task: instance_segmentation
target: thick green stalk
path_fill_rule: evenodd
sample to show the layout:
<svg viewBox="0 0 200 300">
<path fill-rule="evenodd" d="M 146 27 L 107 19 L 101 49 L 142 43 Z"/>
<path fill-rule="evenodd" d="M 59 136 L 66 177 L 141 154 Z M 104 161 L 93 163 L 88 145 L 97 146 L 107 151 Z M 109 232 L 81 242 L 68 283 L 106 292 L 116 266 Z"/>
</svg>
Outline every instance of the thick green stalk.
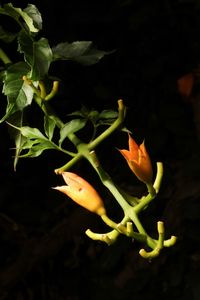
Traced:
<svg viewBox="0 0 200 300">
<path fill-rule="evenodd" d="M 139 219 L 132 206 L 128 204 L 126 200 L 117 188 L 110 177 L 104 170 L 99 163 L 99 162 L 94 151 L 92 151 L 89 157 L 86 157 L 98 174 L 102 182 L 108 189 L 112 194 L 116 200 L 123 210 L 125 215 L 126 216 L 130 218 L 130 220 L 132 220 L 139 232 L 139 233 L 147 235 L 146 234 L 146 232 L 143 227 Z"/>
<path fill-rule="evenodd" d="M 104 170 L 99 163 L 98 159 L 94 151 L 92 151 L 88 154 L 90 155 L 85 155 L 85 157 L 90 163 L 96 171 L 100 178 L 102 182 L 110 191 L 116 199 L 119 204 L 124 211 L 124 212 L 130 208 L 131 206 L 127 203 L 122 195 L 119 191 L 115 186 L 110 177 Z"/>
</svg>

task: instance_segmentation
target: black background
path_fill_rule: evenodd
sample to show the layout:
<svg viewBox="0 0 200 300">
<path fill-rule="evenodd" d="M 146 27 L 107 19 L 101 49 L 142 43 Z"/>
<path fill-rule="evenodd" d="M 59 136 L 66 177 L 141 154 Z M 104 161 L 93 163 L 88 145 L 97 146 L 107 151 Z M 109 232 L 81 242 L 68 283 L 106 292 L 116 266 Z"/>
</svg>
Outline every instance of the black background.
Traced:
<svg viewBox="0 0 200 300">
<path fill-rule="evenodd" d="M 136 0 L 94 1 L 31 1 L 37 6 L 43 17 L 43 26 L 42 35 L 48 39 L 51 46 L 64 41 L 91 40 L 97 48 L 107 51 L 116 50 L 111 54 L 105 56 L 98 64 L 85 67 L 72 62 L 56 63 L 51 67 L 50 73 L 61 78 L 61 86 L 57 97 L 53 105 L 63 118 L 69 113 L 84 105 L 91 109 L 117 109 L 117 100 L 122 98 L 127 108 L 126 127 L 131 130 L 138 144 L 144 139 L 154 164 L 160 160 L 164 163 L 164 175 L 163 184 L 158 198 L 142 213 L 141 218 L 149 233 L 156 234 L 156 220 L 165 220 L 167 237 L 173 234 L 178 236 L 178 242 L 174 247 L 164 250 L 161 256 L 150 262 L 142 259 L 138 253 L 140 247 L 138 243 L 122 237 L 111 247 L 88 239 L 83 232 L 88 228 L 101 232 L 105 230 L 100 219 L 71 202 L 65 202 L 63 196 L 50 188 L 61 183 L 60 177 L 55 175 L 53 170 L 65 163 L 66 157 L 49 151 L 37 158 L 20 160 L 16 172 L 13 171 L 12 144 L 6 124 L 0 126 L 1 153 L 0 176 L 0 227 L 1 231 L 0 262 L 0 299 L 12 300 L 17 299 L 79 300 L 86 299 L 156 299 L 160 296 L 164 299 L 199 299 L 200 236 L 199 232 L 200 200 L 200 157 L 199 153 L 200 123 L 200 106 L 198 70 L 195 74 L 195 83 L 190 97 L 183 97 L 178 91 L 177 80 L 186 74 L 198 69 L 200 58 L 200 4 L 198 0 L 184 0 L 140 1 Z M 115 148 L 127 148 L 127 133 L 116 133 L 99 148 L 98 153 L 106 169 L 117 183 L 134 193 L 140 194 L 144 189 L 132 175 Z M 90 167 L 84 162 L 80 162 L 74 170 L 87 177 L 104 197 L 109 214 L 117 221 L 121 218 L 121 212 L 111 197 L 101 186 Z M 29 116 L 33 123 L 40 119 L 40 112 L 35 108 Z M 12 1 L 13 5 L 23 8 L 27 5 L 27 1 Z M 10 57 L 14 60 L 16 54 L 12 49 L 8 49 Z"/>
</svg>

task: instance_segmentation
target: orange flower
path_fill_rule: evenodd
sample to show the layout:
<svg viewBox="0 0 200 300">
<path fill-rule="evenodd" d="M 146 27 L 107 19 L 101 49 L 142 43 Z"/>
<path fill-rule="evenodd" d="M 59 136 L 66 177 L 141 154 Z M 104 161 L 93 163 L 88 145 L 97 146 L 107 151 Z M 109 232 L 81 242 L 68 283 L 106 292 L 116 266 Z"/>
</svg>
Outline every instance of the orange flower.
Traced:
<svg viewBox="0 0 200 300">
<path fill-rule="evenodd" d="M 77 174 L 69 172 L 63 172 L 62 175 L 64 180 L 67 185 L 60 186 L 53 188 L 62 192 L 68 196 L 74 201 L 83 207 L 94 213 L 99 214 L 97 215 L 102 215 L 106 213 L 105 208 L 103 202 L 101 198 L 97 192 L 89 183 L 79 176 Z"/>
<path fill-rule="evenodd" d="M 129 150 L 119 150 L 126 160 L 129 166 L 132 171 L 137 177 L 139 180 L 147 184 L 151 183 L 153 175 L 153 173 L 151 161 L 145 147 L 144 142 L 139 146 L 136 143 L 129 133 L 129 138 L 128 142 L 129 146 Z"/>
</svg>

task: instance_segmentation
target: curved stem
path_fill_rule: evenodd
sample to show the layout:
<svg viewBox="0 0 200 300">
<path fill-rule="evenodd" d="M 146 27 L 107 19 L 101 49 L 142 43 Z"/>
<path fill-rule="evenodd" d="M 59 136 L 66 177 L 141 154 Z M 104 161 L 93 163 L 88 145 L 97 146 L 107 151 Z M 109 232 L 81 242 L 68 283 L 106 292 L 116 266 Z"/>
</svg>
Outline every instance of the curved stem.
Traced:
<svg viewBox="0 0 200 300">
<path fill-rule="evenodd" d="M 101 134 L 94 140 L 90 143 L 88 145 L 88 149 L 91 150 L 92 150 L 98 146 L 96 145 L 98 145 L 112 133 L 121 125 L 124 120 L 126 111 L 126 107 L 124 105 L 122 99 L 118 100 L 118 110 L 119 112 L 118 117 L 113 124 L 109 127 Z"/>
<path fill-rule="evenodd" d="M 78 153 L 78 154 L 65 164 L 63 167 L 55 169 L 54 171 L 56 174 L 60 174 L 68 169 L 69 169 L 75 164 L 83 157 L 82 154 Z"/>
<path fill-rule="evenodd" d="M 163 163 L 161 162 L 157 162 L 157 172 L 156 176 L 153 186 L 154 190 L 155 189 L 157 195 L 158 193 L 161 185 L 163 174 Z"/>
<path fill-rule="evenodd" d="M 91 155 L 85 157 L 90 163 L 96 171 L 100 178 L 100 179 L 102 182 L 108 189 L 112 194 L 115 198 L 125 213 L 131 206 L 126 202 L 126 201 L 122 195 L 116 187 L 113 182 L 109 175 L 106 173 L 99 163 L 98 159 L 95 152 L 93 151 L 92 150 L 89 154 Z"/>
<path fill-rule="evenodd" d="M 86 233 L 87 236 L 94 240 L 97 240 L 105 242 L 109 245 L 115 242 L 118 237 L 120 234 L 119 230 L 113 229 L 112 231 L 105 233 L 96 233 L 92 231 L 89 229 L 87 229 L 85 233 Z M 126 224 L 128 220 L 127 216 L 123 216 L 125 217 L 121 220 L 120 224 L 124 225 L 122 226 L 126 225 Z"/>
<path fill-rule="evenodd" d="M 47 96 L 46 94 L 45 101 L 48 101 L 54 97 L 58 91 L 59 81 L 53 81 L 53 86 L 51 91 Z"/>
<path fill-rule="evenodd" d="M 148 192 L 150 193 L 145 197 L 142 197 L 141 201 L 133 208 L 135 212 L 137 214 L 147 206 L 156 196 L 159 191 L 162 179 L 163 173 L 163 164 L 160 162 L 158 162 L 157 165 L 157 173 L 155 181 L 153 185 L 153 190 L 151 186 L 151 188 L 152 192 Z M 150 189 L 149 186 L 148 189 Z"/>
<path fill-rule="evenodd" d="M 115 229 L 121 233 L 126 234 L 127 234 L 127 232 L 126 228 L 122 223 L 118 223 L 118 224 L 113 221 L 105 214 L 101 215 L 102 220 L 110 227 L 114 229 Z M 127 222 L 129 219 L 127 216 L 126 218 Z"/>
<path fill-rule="evenodd" d="M 0 48 L 0 58 L 3 62 L 5 65 L 11 63 L 13 62 L 10 60 L 10 59 L 3 50 L 4 49 Z"/>
<path fill-rule="evenodd" d="M 118 100 L 118 107 L 119 113 L 118 117 L 115 122 L 100 135 L 95 140 L 88 144 L 83 143 L 74 133 L 71 133 L 66 137 L 74 144 L 78 151 L 78 153 L 72 160 L 61 167 L 56 169 L 55 171 L 56 173 L 60 173 L 68 169 L 82 157 L 84 157 L 90 161 L 90 157 L 89 152 L 92 150 L 122 124 L 123 120 L 124 120 L 126 108 L 125 107 L 122 100 Z M 49 105 L 46 100 L 42 99 L 40 95 L 38 89 L 35 93 L 34 98 L 36 102 L 43 111 L 45 115 L 51 116 L 54 120 L 57 126 L 57 127 L 61 129 L 64 125 L 64 123 L 58 118 Z M 35 89 L 34 85 L 32 89 Z"/>
<path fill-rule="evenodd" d="M 100 164 L 94 151 L 90 152 L 91 156 L 90 157 L 86 157 L 93 167 L 97 172 L 103 184 L 107 187 L 123 210 L 125 214 L 125 216 L 129 217 L 133 222 L 141 235 L 146 235 L 146 240 L 148 245 L 153 249 L 154 249 L 156 244 L 154 240 L 150 237 L 148 235 L 142 225 L 134 209 L 131 205 L 129 205 L 125 199 L 116 187 L 110 177 L 103 169 Z"/>
<path fill-rule="evenodd" d="M 39 85 L 38 83 L 40 90 L 40 95 L 42 99 L 45 99 L 46 95 L 46 88 L 43 81 L 39 81 Z"/>
</svg>

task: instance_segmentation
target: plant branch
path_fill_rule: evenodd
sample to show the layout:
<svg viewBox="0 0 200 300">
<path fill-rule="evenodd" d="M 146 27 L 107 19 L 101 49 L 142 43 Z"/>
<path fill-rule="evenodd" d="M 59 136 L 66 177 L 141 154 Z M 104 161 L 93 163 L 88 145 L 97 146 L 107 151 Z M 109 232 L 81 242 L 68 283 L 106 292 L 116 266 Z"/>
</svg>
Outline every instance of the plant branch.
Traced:
<svg viewBox="0 0 200 300">
<path fill-rule="evenodd" d="M 10 59 L 3 50 L 4 49 L 0 48 L 0 58 L 6 66 L 6 64 L 9 64 L 13 62 L 10 60 Z"/>
<path fill-rule="evenodd" d="M 122 99 L 118 100 L 118 113 L 119 111 L 118 117 L 113 123 L 110 127 L 109 127 L 101 134 L 94 140 L 88 144 L 88 148 L 89 150 L 93 150 L 95 148 L 105 139 L 113 133 L 116 129 L 120 127 L 124 120 L 126 112 L 126 108 L 124 105 Z"/>
</svg>

